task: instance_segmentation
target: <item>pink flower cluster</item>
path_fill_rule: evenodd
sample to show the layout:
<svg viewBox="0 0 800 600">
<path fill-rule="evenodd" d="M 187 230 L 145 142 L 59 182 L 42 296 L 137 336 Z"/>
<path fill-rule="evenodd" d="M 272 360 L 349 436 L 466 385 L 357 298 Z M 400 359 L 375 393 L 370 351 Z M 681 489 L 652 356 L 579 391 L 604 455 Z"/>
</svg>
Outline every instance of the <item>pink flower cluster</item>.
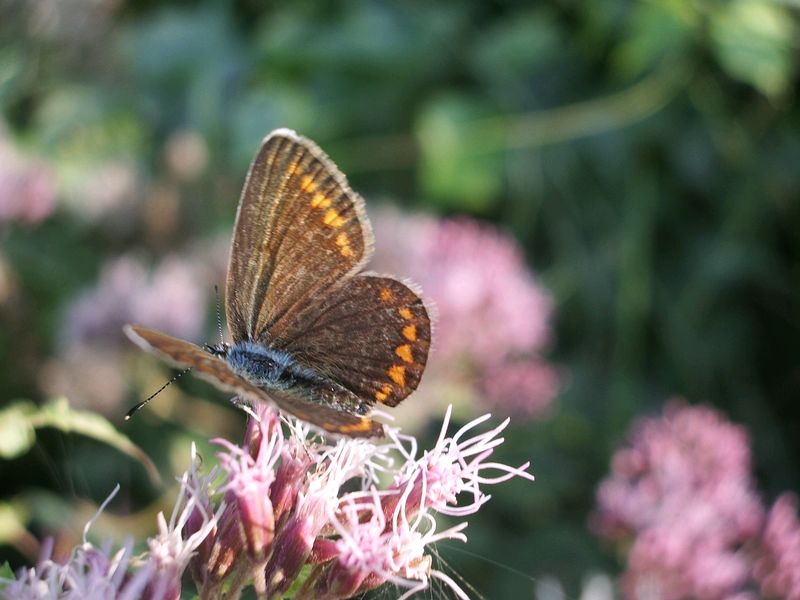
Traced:
<svg viewBox="0 0 800 600">
<path fill-rule="evenodd" d="M 221 440 L 217 442 L 225 449 L 218 457 L 229 478 L 223 487 L 226 507 L 209 543 L 195 558 L 193 572 L 199 574 L 198 587 L 212 597 L 224 586 L 242 585 L 251 579 L 258 597 L 281 598 L 297 580 L 305 566 L 311 568 L 293 597 L 326 600 L 348 598 L 388 582 L 410 589 L 403 597 L 427 587 L 432 576 L 446 581 L 460 597 L 466 597 L 453 581 L 433 568 L 425 547 L 442 538 L 466 540 L 462 532 L 466 522 L 438 532 L 435 514 L 463 515 L 475 513 L 488 498 L 479 487 L 517 476 L 531 478 L 524 465 L 518 468 L 485 462 L 502 439 L 497 437 L 508 422 L 467 439 L 465 434 L 489 417 L 480 418 L 447 438 L 448 412 L 436 447 L 418 458 L 415 439 L 391 432 L 391 442 L 380 446 L 365 440 L 343 439 L 335 443 L 308 442 L 306 426 L 294 424 L 288 437 L 283 434 L 276 411 L 264 409 L 259 420 L 251 420 L 243 449 Z M 376 487 L 377 474 L 393 470 L 389 453 L 399 453 L 405 461 L 394 472 L 393 483 L 383 490 Z M 472 495 L 466 505 L 454 506 L 462 491 Z M 356 481 L 357 491 L 342 492 Z"/>
<path fill-rule="evenodd" d="M 205 478 L 198 474 L 195 448 L 192 444 L 193 466 L 180 478 L 180 490 L 169 523 L 162 513 L 158 514 L 158 534 L 148 541 L 149 552 L 142 557 L 135 557 L 132 552 L 132 544 L 130 540 L 119 550 L 113 553 L 109 543 L 99 548 L 87 541 L 88 532 L 94 519 L 84 527 L 83 543 L 74 549 L 69 560 L 62 564 L 51 559 L 52 540 L 43 544 L 43 556 L 36 568 L 20 569 L 15 579 L 7 580 L 0 578 L 0 597 L 4 600 L 44 600 L 54 598 L 62 600 L 137 600 L 141 598 L 152 600 L 172 600 L 180 597 L 181 577 L 190 560 L 203 540 L 207 538 L 219 515 L 206 512 L 192 535 L 183 534 L 188 518 L 196 513 L 197 503 L 219 473 L 214 468 Z M 98 515 L 119 490 L 119 485 L 100 508 Z"/>
<path fill-rule="evenodd" d="M 196 339 L 201 330 L 205 313 L 206 294 L 211 288 L 204 289 L 200 269 L 193 263 L 175 256 L 166 259 L 150 274 L 142 262 L 131 256 L 123 256 L 105 265 L 96 286 L 84 293 L 73 302 L 68 309 L 65 321 L 64 341 L 69 345 L 80 343 L 94 344 L 122 339 L 122 326 L 128 322 L 142 323 L 185 339 Z"/>
<path fill-rule="evenodd" d="M 54 178 L 50 170 L 43 161 L 27 157 L 6 138 L 0 129 L 0 224 L 19 222 L 29 224 L 35 224 L 47 217 L 54 209 L 56 194 Z"/>
<path fill-rule="evenodd" d="M 755 597 L 753 590 L 758 586 L 768 596 L 789 597 L 787 591 L 794 585 L 795 594 L 800 594 L 799 576 L 790 577 L 800 563 L 800 527 L 795 516 L 796 508 L 789 500 L 779 500 L 767 519 L 752 479 L 749 440 L 745 429 L 729 422 L 715 409 L 672 401 L 661 417 L 640 420 L 634 428 L 629 445 L 619 450 L 613 458 L 611 476 L 600 484 L 597 496 L 598 507 L 592 519 L 595 530 L 627 551 L 627 566 L 620 582 L 626 598 L 651 597 L 669 599 L 695 598 L 713 600 L 732 597 Z"/>
<path fill-rule="evenodd" d="M 760 547 L 761 554 L 755 565 L 755 578 L 760 583 L 763 596 L 773 598 L 784 598 L 788 600 L 800 600 L 800 522 L 798 518 L 798 502 L 795 496 L 787 493 L 779 496 L 768 515 Z"/>
<path fill-rule="evenodd" d="M 42 384 L 47 394 L 68 396 L 75 405 L 109 413 L 117 412 L 128 385 L 122 365 L 126 352 L 134 350 L 122 334 L 122 326 L 129 322 L 144 323 L 182 338 L 194 340 L 200 335 L 204 322 L 207 298 L 212 286 L 204 266 L 178 256 L 168 257 L 151 273 L 138 258 L 126 254 L 105 265 L 95 286 L 79 295 L 67 308 L 63 322 L 59 355 L 43 367 Z"/>
<path fill-rule="evenodd" d="M 493 227 L 467 218 L 438 220 L 431 217 L 411 216 L 385 211 L 376 218 L 377 242 L 376 263 L 380 268 L 408 275 L 419 284 L 436 309 L 436 345 L 430 359 L 428 377 L 466 383 L 493 407 L 504 412 L 538 418 L 547 412 L 558 389 L 558 377 L 554 368 L 540 357 L 550 339 L 551 298 L 527 268 L 520 248 L 513 238 Z"/>
<path fill-rule="evenodd" d="M 465 540 L 466 521 L 441 530 L 436 516 L 445 514 L 457 519 L 476 512 L 490 499 L 481 488 L 518 476 L 532 480 L 527 463 L 516 468 L 489 460 L 509 420 L 478 434 L 473 430 L 490 417 L 480 417 L 448 437 L 449 411 L 434 449 L 418 455 L 416 440 L 391 429 L 389 443 L 377 444 L 367 440 L 343 439 L 334 442 L 309 435 L 308 427 L 290 419 L 285 429 L 276 410 L 264 406 L 251 416 L 243 447 L 220 439 L 219 466 L 202 476 L 196 459 L 181 481 L 181 494 L 169 523 L 159 514 L 159 534 L 148 541 L 149 552 L 137 565 L 131 561 L 129 549 L 112 556 L 85 543 L 65 566 L 48 561 L 33 569 L 20 571 L 16 579 L 0 583 L 0 598 L 139 598 L 171 600 L 181 597 L 181 576 L 188 567 L 202 599 L 238 599 L 245 587 L 252 585 L 258 598 L 283 598 L 291 588 L 294 598 L 328 600 L 349 598 L 388 583 L 404 588 L 401 599 L 427 588 L 433 578 L 441 580 L 460 598 L 468 597 L 453 580 L 433 567 L 429 546 L 441 539 Z M 377 477 L 391 481 L 388 487 L 378 488 Z"/>
</svg>

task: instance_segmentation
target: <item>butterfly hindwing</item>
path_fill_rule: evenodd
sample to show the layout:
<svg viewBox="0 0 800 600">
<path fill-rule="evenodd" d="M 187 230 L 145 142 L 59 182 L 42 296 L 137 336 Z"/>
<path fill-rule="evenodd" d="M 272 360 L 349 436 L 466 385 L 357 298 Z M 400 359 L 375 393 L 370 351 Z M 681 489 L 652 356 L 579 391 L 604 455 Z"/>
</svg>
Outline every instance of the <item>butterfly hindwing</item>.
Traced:
<svg viewBox="0 0 800 600">
<path fill-rule="evenodd" d="M 239 205 L 233 239 L 226 290 L 226 313 L 234 341 L 279 337 L 292 313 L 349 273 L 355 273 L 365 264 L 372 252 L 372 234 L 362 199 L 350 189 L 344 176 L 327 156 L 312 142 L 288 130 L 277 130 L 266 138 L 251 165 Z"/>
<path fill-rule="evenodd" d="M 294 314 L 284 330 L 283 337 L 274 342 L 299 362 L 313 368 L 368 401 L 394 406 L 416 389 L 426 364 L 431 338 L 431 327 L 428 312 L 419 295 L 406 284 L 390 277 L 370 275 L 358 275 L 344 280 L 303 310 Z"/>
<path fill-rule="evenodd" d="M 232 371 L 227 363 L 194 344 L 145 327 L 127 325 L 124 330 L 127 336 L 140 347 L 155 354 L 176 368 L 192 368 L 195 375 L 223 391 L 235 394 L 248 401 L 273 403 L 290 414 L 330 432 L 343 434 L 353 437 L 369 437 L 380 436 L 384 433 L 381 424 L 367 418 L 345 412 L 332 407 L 335 403 L 335 389 L 327 388 L 318 391 L 304 390 L 303 397 L 286 391 L 266 391 L 252 384 Z M 314 397 L 329 401 L 331 405 L 320 404 L 309 399 Z"/>
<path fill-rule="evenodd" d="M 380 437 L 384 435 L 383 426 L 378 422 L 365 417 L 354 415 L 300 396 L 298 394 L 287 391 L 276 390 L 268 392 L 269 397 L 278 407 L 300 419 L 329 432 L 342 434 L 352 437 Z M 327 390 L 319 390 L 316 394 L 310 389 L 308 397 L 318 398 Z"/>
</svg>

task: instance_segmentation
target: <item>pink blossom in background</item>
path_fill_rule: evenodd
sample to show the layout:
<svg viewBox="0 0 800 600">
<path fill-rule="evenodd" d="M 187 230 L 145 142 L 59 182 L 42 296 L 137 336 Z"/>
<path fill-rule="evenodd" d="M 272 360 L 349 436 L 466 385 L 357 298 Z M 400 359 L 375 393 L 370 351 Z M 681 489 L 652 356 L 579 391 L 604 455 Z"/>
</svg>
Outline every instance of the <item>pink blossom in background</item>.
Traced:
<svg viewBox="0 0 800 600">
<path fill-rule="evenodd" d="M 125 352 L 135 350 L 122 333 L 123 324 L 134 323 L 155 328 L 181 338 L 201 342 L 209 294 L 213 294 L 213 278 L 216 274 L 213 265 L 200 259 L 190 260 L 177 256 L 168 257 L 152 270 L 134 256 L 123 256 L 110 262 L 103 268 L 95 285 L 78 296 L 67 308 L 64 315 L 58 356 L 44 366 L 41 380 L 45 392 L 50 395 L 66 395 L 74 406 L 94 409 L 108 415 L 117 411 L 127 389 L 127 376 L 123 364 Z"/>
<path fill-rule="evenodd" d="M 207 296 L 211 286 L 204 286 L 205 279 L 199 266 L 179 257 L 170 257 L 162 261 L 151 273 L 142 262 L 130 256 L 124 256 L 107 264 L 100 275 L 98 283 L 75 300 L 67 310 L 65 321 L 64 339 L 67 344 L 88 343 L 123 339 L 120 328 L 127 323 L 142 324 L 185 339 L 198 339 L 204 322 Z"/>
<path fill-rule="evenodd" d="M 444 386 L 468 386 L 470 390 L 467 395 L 477 396 L 494 409 L 504 413 L 530 417 L 544 416 L 559 388 L 559 379 L 553 366 L 540 356 L 550 341 L 551 297 L 527 268 L 521 249 L 513 238 L 495 227 L 468 218 L 442 219 L 419 215 L 405 215 L 397 211 L 385 210 L 375 215 L 376 247 L 375 270 L 402 274 L 419 284 L 435 315 L 434 343 L 425 377 Z M 425 394 L 425 380 L 418 394 Z"/>
<path fill-rule="evenodd" d="M 744 547 L 759 537 L 764 517 L 763 509 L 752 482 L 749 440 L 745 429 L 729 422 L 716 410 L 703 406 L 691 406 L 673 400 L 660 417 L 642 419 L 634 428 L 629 445 L 619 450 L 613 458 L 611 475 L 599 487 L 593 525 L 600 534 L 628 549 L 626 569 L 622 577 L 622 589 L 627 598 L 651 597 L 669 599 L 695 598 L 716 599 L 746 592 L 751 579 L 751 559 Z"/>
<path fill-rule="evenodd" d="M 28 224 L 36 224 L 48 216 L 54 210 L 56 193 L 55 183 L 50 169 L 43 161 L 26 156 L 0 131 L 0 224 L 18 222 Z"/>
<path fill-rule="evenodd" d="M 761 555 L 756 563 L 754 574 L 761 588 L 762 595 L 769 598 L 784 598 L 788 600 L 800 600 L 800 520 L 798 520 L 798 504 L 796 496 L 786 493 L 779 497 L 767 515 L 766 524 L 761 542 Z"/>
<path fill-rule="evenodd" d="M 90 222 L 103 221 L 123 230 L 138 222 L 141 209 L 141 200 L 144 185 L 131 160 L 107 158 L 79 165 L 68 171 L 61 179 L 65 189 L 64 204 L 71 212 Z"/>
<path fill-rule="evenodd" d="M 559 389 L 559 380 L 555 370 L 548 364 L 540 360 L 528 360 L 524 359 L 488 367 L 481 380 L 480 387 L 484 403 L 490 408 L 529 418 L 541 418 L 548 415 L 552 406 L 552 401 Z"/>
<path fill-rule="evenodd" d="M 533 278 L 526 266 L 520 249 L 512 238 L 491 227 L 466 218 L 440 221 L 431 238 L 427 240 L 427 251 L 415 273 L 420 278 L 420 282 L 439 308 L 438 342 L 441 354 L 450 359 L 466 355 L 481 365 L 496 365 L 510 355 L 540 351 L 547 342 L 550 334 L 548 321 L 551 311 L 551 299 Z"/>
</svg>

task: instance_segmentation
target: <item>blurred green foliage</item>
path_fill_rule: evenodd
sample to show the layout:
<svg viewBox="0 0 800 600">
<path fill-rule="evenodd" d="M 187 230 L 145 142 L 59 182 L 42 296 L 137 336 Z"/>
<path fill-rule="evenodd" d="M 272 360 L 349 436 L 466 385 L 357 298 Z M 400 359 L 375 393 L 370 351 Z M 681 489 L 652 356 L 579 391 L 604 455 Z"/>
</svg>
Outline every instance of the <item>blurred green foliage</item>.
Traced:
<svg viewBox="0 0 800 600">
<path fill-rule="evenodd" d="M 615 558 L 591 536 L 586 523 L 595 487 L 634 416 L 657 409 L 672 394 L 718 406 L 751 430 L 761 486 L 768 495 L 800 487 L 800 111 L 797 105 L 800 23 L 795 5 L 766 0 L 559 2 L 293 2 L 262 7 L 259 2 L 81 2 L 4 2 L 0 16 L 0 114 L 12 139 L 54 166 L 59 187 L 59 208 L 43 225 L 2 229 L 2 249 L 26 300 L 21 306 L 0 305 L 0 399 L 23 397 L 44 403 L 39 368 L 56 350 L 65 303 L 94 280 L 103 261 L 129 249 L 160 256 L 202 234 L 229 232 L 240 181 L 260 138 L 277 126 L 296 128 L 328 150 L 366 199 L 385 198 L 441 214 L 464 212 L 499 223 L 514 233 L 557 302 L 552 358 L 563 367 L 566 382 L 555 415 L 544 423 L 516 423 L 503 450 L 507 463 L 531 458 L 538 483 L 512 482 L 493 491 L 494 499 L 470 524 L 470 555 L 443 546 L 440 553 L 488 598 L 528 596 L 533 583 L 504 566 L 538 577 L 554 573 L 574 595 L 585 572 L 617 569 Z M 4 499 L 33 490 L 100 500 L 132 465 L 79 439 L 56 433 L 37 438 L 38 455 L 1 465 Z M 158 233 L 143 215 L 171 175 L 165 163 L 165 144 L 178 131 L 196 132 L 206 143 L 209 163 L 197 180 L 178 184 L 175 223 Z M 121 218 L 87 219 L 81 209 L 94 168 L 115 160 L 132 167 L 139 182 L 138 211 Z M 192 433 L 178 420 L 155 424 L 145 418 L 125 430 L 169 472 L 170 441 Z M 158 495 L 137 473 L 122 482 L 136 490 L 122 508 L 137 510 Z M 29 524 L 35 532 L 47 531 L 43 510 Z M 91 463 L 77 484 L 68 475 Z M 14 566 L 25 560 L 15 551 L 7 551 Z"/>
</svg>

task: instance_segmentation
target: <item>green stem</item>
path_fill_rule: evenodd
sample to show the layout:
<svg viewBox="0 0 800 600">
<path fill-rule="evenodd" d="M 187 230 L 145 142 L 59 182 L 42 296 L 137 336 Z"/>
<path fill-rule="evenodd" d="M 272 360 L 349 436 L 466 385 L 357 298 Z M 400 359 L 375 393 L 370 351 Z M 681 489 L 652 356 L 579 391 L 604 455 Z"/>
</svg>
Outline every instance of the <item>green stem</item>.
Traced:
<svg viewBox="0 0 800 600">
<path fill-rule="evenodd" d="M 480 154 L 560 143 L 630 126 L 656 113 L 669 103 L 688 84 L 692 71 L 678 62 L 667 62 L 656 71 L 624 90 L 599 98 L 527 113 L 494 116 L 463 124 L 459 137 L 461 145 L 472 148 Z M 419 160 L 418 143 L 411 134 L 363 137 L 334 144 L 335 154 L 346 167 L 348 172 L 385 170 L 411 167 Z"/>
<path fill-rule="evenodd" d="M 243 560 L 240 564 L 229 577 L 230 585 L 229 583 L 228 590 L 222 596 L 222 600 L 239 600 L 243 590 L 249 578 L 250 572 L 248 561 Z"/>
</svg>

